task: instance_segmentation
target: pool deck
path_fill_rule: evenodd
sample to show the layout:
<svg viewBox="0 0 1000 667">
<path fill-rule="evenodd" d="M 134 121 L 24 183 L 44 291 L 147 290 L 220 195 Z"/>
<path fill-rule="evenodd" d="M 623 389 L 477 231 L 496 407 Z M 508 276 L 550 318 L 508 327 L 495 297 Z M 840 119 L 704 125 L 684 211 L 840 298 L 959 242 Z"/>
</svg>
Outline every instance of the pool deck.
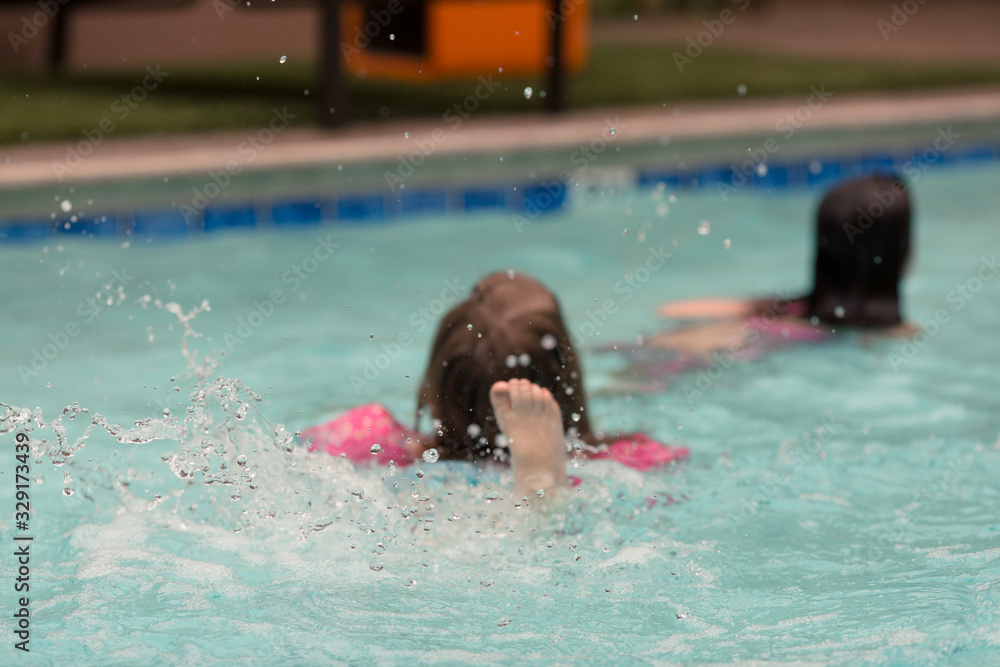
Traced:
<svg viewBox="0 0 1000 667">
<path fill-rule="evenodd" d="M 818 85 L 800 96 L 757 100 L 748 96 L 724 102 L 684 102 L 670 105 L 573 111 L 561 115 L 469 116 L 456 126 L 457 117 L 398 121 L 374 124 L 359 124 L 340 130 L 288 129 L 273 133 L 266 128 L 212 134 L 118 139 L 108 137 L 95 146 L 83 138 L 76 143 L 50 143 L 0 147 L 0 188 L 69 184 L 88 181 L 206 173 L 237 165 L 242 169 L 262 169 L 321 164 L 346 164 L 399 159 L 420 151 L 442 155 L 485 153 L 512 155 L 527 150 L 571 148 L 609 137 L 613 126 L 616 143 L 625 144 L 744 135 L 787 135 L 790 128 L 806 132 L 839 129 L 941 124 L 945 128 L 949 122 L 1000 120 L 1000 89 L 993 88 L 893 94 L 841 94 Z M 76 164 L 66 162 L 68 153 L 73 150 L 88 154 Z"/>
</svg>

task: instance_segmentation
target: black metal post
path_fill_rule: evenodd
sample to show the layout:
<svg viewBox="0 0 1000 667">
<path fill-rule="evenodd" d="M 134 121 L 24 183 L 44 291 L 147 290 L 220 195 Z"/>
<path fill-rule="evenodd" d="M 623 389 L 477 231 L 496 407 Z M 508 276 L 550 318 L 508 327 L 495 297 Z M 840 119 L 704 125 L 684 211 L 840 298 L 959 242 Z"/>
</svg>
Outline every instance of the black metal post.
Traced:
<svg viewBox="0 0 1000 667">
<path fill-rule="evenodd" d="M 561 112 L 565 106 L 564 80 L 565 78 L 563 56 L 563 26 L 564 18 L 561 13 L 560 0 L 551 0 L 549 18 L 552 29 L 551 50 L 550 59 L 547 63 L 548 67 L 547 106 L 549 111 L 556 113 Z"/>
<path fill-rule="evenodd" d="M 322 126 L 330 128 L 342 126 L 348 122 L 348 86 L 345 80 L 343 63 L 340 46 L 341 35 L 340 26 L 340 0 L 323 0 L 323 14 L 321 24 L 321 42 L 320 65 L 321 87 L 319 121 Z"/>
<path fill-rule="evenodd" d="M 61 5 L 57 4 L 55 13 L 52 17 L 51 32 L 48 54 L 48 63 L 50 72 L 57 72 L 65 69 L 67 57 L 67 43 L 68 22 L 70 7 L 69 3 Z"/>
</svg>

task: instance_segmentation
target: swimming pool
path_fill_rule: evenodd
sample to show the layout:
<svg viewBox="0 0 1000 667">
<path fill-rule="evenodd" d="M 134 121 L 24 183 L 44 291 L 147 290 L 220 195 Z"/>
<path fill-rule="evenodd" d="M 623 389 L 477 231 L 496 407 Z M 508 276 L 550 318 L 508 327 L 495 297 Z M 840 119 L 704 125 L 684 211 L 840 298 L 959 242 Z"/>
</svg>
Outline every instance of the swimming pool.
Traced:
<svg viewBox="0 0 1000 667">
<path fill-rule="evenodd" d="M 655 305 L 678 297 L 795 293 L 807 287 L 816 190 L 741 188 L 724 201 L 715 189 L 655 185 L 579 188 L 562 212 L 537 218 L 517 232 L 506 207 L 469 215 L 444 211 L 395 224 L 306 226 L 235 231 L 150 243 L 136 237 L 93 239 L 57 236 L 36 244 L 0 245 L 5 271 L 2 400 L 9 405 L 3 436 L 4 535 L 14 534 L 14 422 L 33 416 L 31 471 L 30 498 L 30 657 L 40 664 L 225 663 L 581 662 L 670 663 L 760 661 L 869 664 L 927 663 L 988 664 L 1000 656 L 1000 543 L 997 532 L 1000 425 L 995 359 L 1000 282 L 989 272 L 1000 238 L 996 161 L 928 171 L 912 185 L 916 209 L 916 252 L 904 293 L 907 314 L 924 323 L 942 309 L 949 318 L 928 338 L 886 341 L 846 337 L 821 347 L 788 348 L 757 362 L 726 368 L 693 400 L 680 390 L 693 373 L 662 393 L 631 394 L 616 390 L 617 357 L 592 353 L 602 344 L 656 331 Z M 583 480 L 563 509 L 546 516 L 509 510 L 498 500 L 511 486 L 507 472 L 441 462 L 395 469 L 358 467 L 302 450 L 293 433 L 361 402 L 380 401 L 405 420 L 411 413 L 437 314 L 488 271 L 511 268 L 531 272 L 553 289 L 582 348 L 595 426 L 641 430 L 692 449 L 689 463 L 646 475 L 596 461 L 574 470 Z M 15 580 L 16 562 L 3 557 L 4 586 Z M 654 270 L 646 261 L 657 252 L 671 255 Z M 15 653 L 8 631 L 3 655 Z"/>
</svg>

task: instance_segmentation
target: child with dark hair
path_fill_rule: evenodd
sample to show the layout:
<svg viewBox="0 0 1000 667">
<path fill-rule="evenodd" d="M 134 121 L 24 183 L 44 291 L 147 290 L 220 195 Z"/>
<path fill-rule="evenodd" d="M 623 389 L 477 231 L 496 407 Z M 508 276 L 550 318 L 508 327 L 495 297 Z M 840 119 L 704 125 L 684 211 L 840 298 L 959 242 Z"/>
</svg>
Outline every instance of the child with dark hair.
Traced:
<svg viewBox="0 0 1000 667">
<path fill-rule="evenodd" d="M 567 453 L 590 458 L 611 458 L 641 470 L 687 457 L 686 447 L 669 448 L 641 434 L 602 435 L 592 430 L 587 410 L 582 371 L 555 297 L 535 279 L 511 271 L 492 274 L 476 285 L 469 297 L 446 314 L 437 330 L 428 366 L 418 394 L 418 420 L 426 412 L 434 421 L 434 432 L 428 436 L 402 427 L 380 406 L 363 406 L 302 434 L 312 447 L 357 460 L 391 460 L 401 465 L 426 456 L 473 461 L 491 459 L 512 464 L 517 488 L 522 492 L 565 487 Z"/>
<path fill-rule="evenodd" d="M 899 294 L 899 287 L 909 255 L 911 210 L 907 189 L 900 178 L 890 175 L 872 175 L 846 182 L 828 192 L 821 203 L 817 218 L 817 244 L 814 269 L 814 288 L 805 299 L 804 318 L 814 317 L 825 324 L 871 328 L 889 328 L 902 324 Z"/>
<path fill-rule="evenodd" d="M 909 254 L 911 211 L 908 189 L 898 176 L 885 174 L 873 174 L 844 182 L 825 193 L 817 214 L 813 288 L 807 295 L 796 297 L 788 295 L 769 300 L 698 299 L 664 304 L 659 311 L 662 317 L 691 320 L 716 320 L 657 334 L 648 340 L 645 350 L 633 350 L 635 360 L 627 375 L 654 389 L 665 376 L 706 366 L 718 353 L 730 353 L 735 360 L 755 358 L 774 348 L 794 342 L 813 342 L 826 339 L 831 333 L 844 328 L 859 329 L 891 335 L 909 330 L 902 317 L 899 288 Z M 658 358 L 657 350 L 670 352 L 669 359 Z"/>
</svg>

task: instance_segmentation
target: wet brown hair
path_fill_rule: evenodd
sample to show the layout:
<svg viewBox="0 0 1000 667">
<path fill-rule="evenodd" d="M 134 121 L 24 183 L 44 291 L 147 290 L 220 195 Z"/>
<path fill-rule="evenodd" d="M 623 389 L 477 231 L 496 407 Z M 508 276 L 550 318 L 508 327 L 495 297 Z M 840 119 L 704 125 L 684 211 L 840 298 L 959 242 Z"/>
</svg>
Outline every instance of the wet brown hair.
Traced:
<svg viewBox="0 0 1000 667">
<path fill-rule="evenodd" d="M 418 420 L 426 407 L 435 421 L 434 445 L 442 458 L 471 460 L 495 456 L 500 449 L 495 438 L 500 433 L 489 398 L 489 390 L 495 382 L 522 377 L 550 390 L 561 409 L 564 429 L 593 446 L 600 439 L 591 432 L 586 408 L 581 368 L 562 317 L 558 302 L 551 292 L 533 278 L 511 271 L 491 274 L 476 285 L 467 299 L 445 315 L 438 328 L 427 369 L 418 396 Z"/>
<path fill-rule="evenodd" d="M 911 205 L 906 185 L 898 176 L 890 174 L 873 174 L 845 182 L 829 191 L 821 203 L 817 216 L 817 238 L 813 290 L 806 298 L 806 317 L 815 317 L 824 323 L 864 327 L 884 327 L 899 324 L 902 320 L 899 295 L 899 287 L 910 248 Z"/>
</svg>

